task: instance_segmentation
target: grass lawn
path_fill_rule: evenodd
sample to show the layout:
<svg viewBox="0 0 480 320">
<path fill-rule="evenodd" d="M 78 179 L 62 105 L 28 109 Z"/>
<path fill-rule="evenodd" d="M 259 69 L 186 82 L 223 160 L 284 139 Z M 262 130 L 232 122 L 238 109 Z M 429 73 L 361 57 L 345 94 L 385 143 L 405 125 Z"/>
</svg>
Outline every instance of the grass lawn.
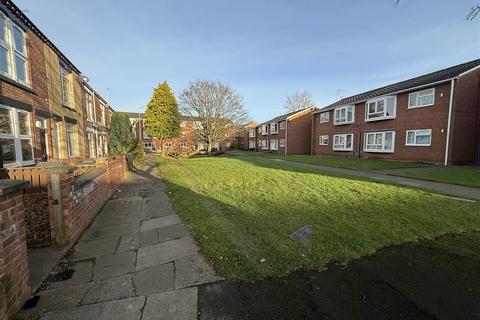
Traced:
<svg viewBox="0 0 480 320">
<path fill-rule="evenodd" d="M 395 173 L 396 176 L 400 176 L 414 178 L 424 180 L 447 183 L 467 186 L 480 188 L 480 168 L 432 168 L 431 170 L 425 171 L 408 171 L 399 173 Z"/>
<path fill-rule="evenodd" d="M 315 156 L 309 155 L 278 155 L 271 153 L 263 152 L 243 151 L 235 153 L 245 156 L 265 157 L 274 158 L 303 163 L 351 169 L 364 170 L 382 170 L 404 168 L 413 168 L 429 166 L 429 164 L 412 162 L 387 161 L 378 159 L 371 159 L 351 158 L 338 156 L 316 155 Z"/>
<path fill-rule="evenodd" d="M 380 247 L 423 238 L 435 237 L 442 234 L 480 228 L 480 204 L 440 198 L 419 190 L 322 173 L 317 170 L 302 169 L 280 162 L 275 162 L 257 157 L 209 157 L 177 160 L 166 158 L 159 159 L 159 169 L 165 181 L 175 209 L 189 227 L 203 252 L 214 265 L 217 272 L 228 278 L 251 280 L 272 276 L 281 276 L 298 269 L 318 269 L 330 262 L 348 260 L 372 253 Z M 312 238 L 304 242 L 296 242 L 288 236 L 303 225 L 310 225 L 317 231 Z"/>
</svg>

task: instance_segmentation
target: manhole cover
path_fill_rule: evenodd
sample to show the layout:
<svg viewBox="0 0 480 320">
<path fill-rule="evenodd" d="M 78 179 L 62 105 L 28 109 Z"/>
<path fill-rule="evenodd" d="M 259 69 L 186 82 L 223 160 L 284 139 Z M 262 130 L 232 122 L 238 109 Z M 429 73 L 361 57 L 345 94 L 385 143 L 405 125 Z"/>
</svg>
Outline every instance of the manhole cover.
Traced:
<svg viewBox="0 0 480 320">
<path fill-rule="evenodd" d="M 291 234 L 290 237 L 291 239 L 299 241 L 302 241 L 310 239 L 315 233 L 315 231 L 312 227 L 308 226 L 303 226 L 296 231 Z"/>
</svg>

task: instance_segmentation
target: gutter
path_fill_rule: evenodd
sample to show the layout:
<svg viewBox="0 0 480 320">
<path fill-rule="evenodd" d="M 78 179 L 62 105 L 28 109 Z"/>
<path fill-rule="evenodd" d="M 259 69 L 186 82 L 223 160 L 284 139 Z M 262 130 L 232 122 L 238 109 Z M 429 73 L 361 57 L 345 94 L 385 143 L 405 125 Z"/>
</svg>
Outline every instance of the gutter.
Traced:
<svg viewBox="0 0 480 320">
<path fill-rule="evenodd" d="M 444 166 L 448 165 L 449 160 L 448 155 L 449 157 L 450 140 L 451 122 L 453 105 L 453 101 L 455 86 L 455 82 L 456 78 L 452 78 L 451 81 L 450 99 L 449 102 L 448 118 L 447 127 L 447 132 L 445 148 Z"/>
</svg>

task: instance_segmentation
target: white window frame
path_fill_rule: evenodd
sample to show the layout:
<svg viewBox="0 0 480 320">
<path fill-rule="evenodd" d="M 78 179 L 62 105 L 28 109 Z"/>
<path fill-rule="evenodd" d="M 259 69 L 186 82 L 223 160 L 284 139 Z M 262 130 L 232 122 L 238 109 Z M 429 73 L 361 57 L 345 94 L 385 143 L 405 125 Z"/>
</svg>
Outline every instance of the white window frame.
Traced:
<svg viewBox="0 0 480 320">
<path fill-rule="evenodd" d="M 414 146 L 427 147 L 431 146 L 432 140 L 432 129 L 415 129 L 413 130 L 406 130 L 405 141 L 405 146 Z M 428 144 L 418 144 L 416 141 L 417 136 L 428 136 L 425 134 L 417 134 L 422 131 L 428 131 L 429 133 L 428 135 L 430 139 Z M 408 143 L 408 135 L 409 133 L 413 133 L 414 136 L 413 137 L 414 142 L 412 143 Z"/>
<path fill-rule="evenodd" d="M 268 124 L 266 125 L 262 125 L 261 129 L 262 133 L 262 135 L 268 135 L 268 130 L 269 126 Z"/>
<path fill-rule="evenodd" d="M 270 150 L 278 150 L 278 141 L 277 139 L 274 139 L 270 140 Z"/>
<path fill-rule="evenodd" d="M 355 119 L 355 105 L 349 105 L 340 107 L 334 109 L 334 125 L 342 125 L 354 123 Z M 340 111 L 345 110 L 345 120 L 343 121 L 337 117 L 337 111 L 342 112 Z M 351 109 L 352 111 L 352 118 L 349 122 L 348 117 L 348 110 Z"/>
<path fill-rule="evenodd" d="M 329 121 L 329 116 L 330 112 L 328 111 L 320 113 L 320 123 L 328 123 Z"/>
<path fill-rule="evenodd" d="M 75 124 L 64 121 L 65 133 L 66 142 L 67 148 L 67 158 L 71 158 L 75 157 L 75 149 L 74 151 L 75 143 Z M 73 141 L 70 141 L 69 137 L 71 137 Z M 69 129 L 70 125 L 72 130 L 70 131 Z"/>
<path fill-rule="evenodd" d="M 262 151 L 263 150 L 267 150 L 269 149 L 269 145 L 268 140 L 260 140 L 261 144 Z"/>
<path fill-rule="evenodd" d="M 279 148 L 285 148 L 285 139 L 283 138 L 284 139 L 279 139 Z"/>
<path fill-rule="evenodd" d="M 329 135 L 320 135 L 319 138 L 319 145 L 322 146 L 328 146 L 329 144 Z"/>
<path fill-rule="evenodd" d="M 60 72 L 61 90 L 61 94 L 62 104 L 69 107 L 72 107 L 72 83 L 70 77 L 71 72 L 64 67 L 64 66 L 60 64 Z M 66 80 L 67 86 L 66 88 L 64 81 L 65 80 Z"/>
<path fill-rule="evenodd" d="M 256 146 L 256 141 L 252 140 L 250 140 L 249 143 L 249 149 L 254 149 Z"/>
<path fill-rule="evenodd" d="M 19 166 L 35 164 L 32 134 L 31 120 L 31 116 L 30 112 L 20 110 L 10 107 L 4 105 L 0 105 L 0 108 L 7 110 L 9 114 L 10 122 L 10 129 L 11 133 L 0 133 L 0 139 L 6 139 L 13 140 L 15 151 L 15 161 L 10 163 L 4 163 L 4 168 Z M 21 146 L 21 140 L 28 140 L 30 141 L 32 160 L 23 161 L 23 158 Z M 18 113 L 23 113 L 27 115 L 27 122 L 28 134 L 21 134 L 20 130 Z"/>
<path fill-rule="evenodd" d="M 281 130 L 285 130 L 286 128 L 286 121 L 281 121 L 279 124 L 279 129 Z"/>
<path fill-rule="evenodd" d="M 92 128 L 88 128 L 86 129 L 87 135 L 87 141 L 89 153 L 89 157 L 94 158 L 96 157 L 95 149 L 94 136 L 94 131 Z"/>
<path fill-rule="evenodd" d="M 384 96 L 366 101 L 365 106 L 365 121 L 368 122 L 384 120 L 389 119 L 394 119 L 396 116 L 397 101 L 397 97 L 395 96 Z M 368 112 L 370 111 L 369 104 L 374 103 L 375 105 L 375 109 L 379 108 L 378 107 L 378 102 L 383 101 L 384 108 L 382 116 L 370 118 L 372 114 L 379 114 L 381 113 L 377 111 L 373 113 Z M 387 105 L 388 99 L 393 99 L 393 114 L 388 116 L 386 115 L 387 111 Z"/>
<path fill-rule="evenodd" d="M 423 90 L 422 90 L 409 93 L 408 100 L 408 109 L 412 109 L 426 107 L 431 106 L 435 104 L 435 88 L 431 88 Z M 419 105 L 419 101 L 422 96 L 426 96 L 428 95 L 432 95 L 432 103 L 423 105 Z M 416 94 L 415 101 L 415 105 L 411 105 L 411 97 Z M 426 94 L 424 93 L 428 91 L 432 91 L 432 93 L 430 94 Z"/>
<path fill-rule="evenodd" d="M 1 71 L 1 75 L 2 74 L 25 86 L 30 87 L 29 67 L 28 66 L 27 39 L 25 31 L 4 14 L 0 12 L 0 16 L 4 19 L 5 23 L 5 29 L 4 31 L 5 41 L 0 39 L 0 44 L 7 52 L 7 72 Z M 16 49 L 15 44 L 13 30 L 15 28 L 22 34 L 23 38 L 25 52 L 22 52 Z M 17 57 L 25 62 L 24 66 L 25 68 L 25 81 L 18 79 L 17 67 L 15 62 Z"/>
<path fill-rule="evenodd" d="M 278 132 L 278 123 L 271 123 L 270 126 L 270 134 L 277 134 Z"/>
<path fill-rule="evenodd" d="M 89 90 L 85 90 L 86 109 L 87 119 L 88 120 L 92 122 L 94 121 L 94 116 L 93 93 Z M 63 84 L 62 86 L 62 91 L 63 89 Z M 63 98 L 63 94 L 62 92 L 62 96 Z"/>
<path fill-rule="evenodd" d="M 250 129 L 249 132 L 249 137 L 251 138 L 255 138 L 255 136 L 256 130 L 254 129 Z"/>
<path fill-rule="evenodd" d="M 377 131 L 373 132 L 365 132 L 364 135 L 364 146 L 363 150 L 364 152 L 373 153 L 394 153 L 395 147 L 395 131 Z M 382 145 L 382 149 L 369 149 L 367 148 L 368 144 L 368 136 L 370 135 L 374 135 L 374 139 L 375 141 L 377 135 L 381 135 L 382 142 L 381 147 Z M 386 146 L 385 141 L 386 141 L 385 137 L 387 133 L 391 133 L 392 135 L 392 144 L 391 149 L 386 149 L 385 146 Z M 374 143 L 374 145 L 378 145 L 379 144 Z"/>
<path fill-rule="evenodd" d="M 333 137 L 332 147 L 334 151 L 353 151 L 354 140 L 354 136 L 353 133 L 345 133 L 343 134 L 334 134 Z M 344 137 L 345 139 L 345 141 L 344 146 L 338 147 L 336 146 L 340 144 L 336 144 L 335 142 L 335 141 L 338 136 L 339 138 Z M 347 138 L 347 136 L 351 136 L 351 146 L 349 147 L 346 146 Z"/>
</svg>

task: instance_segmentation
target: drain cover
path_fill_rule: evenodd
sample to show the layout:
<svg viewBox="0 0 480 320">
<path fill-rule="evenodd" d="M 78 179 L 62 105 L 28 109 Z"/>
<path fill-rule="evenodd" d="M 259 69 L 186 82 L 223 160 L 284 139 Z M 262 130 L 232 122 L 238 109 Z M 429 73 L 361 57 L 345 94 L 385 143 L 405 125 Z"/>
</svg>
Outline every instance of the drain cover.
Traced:
<svg viewBox="0 0 480 320">
<path fill-rule="evenodd" d="M 291 234 L 290 233 L 290 238 L 294 240 L 301 241 L 307 240 L 311 238 L 315 233 L 315 231 L 312 227 L 308 226 L 303 226 L 300 228 Z"/>
</svg>

